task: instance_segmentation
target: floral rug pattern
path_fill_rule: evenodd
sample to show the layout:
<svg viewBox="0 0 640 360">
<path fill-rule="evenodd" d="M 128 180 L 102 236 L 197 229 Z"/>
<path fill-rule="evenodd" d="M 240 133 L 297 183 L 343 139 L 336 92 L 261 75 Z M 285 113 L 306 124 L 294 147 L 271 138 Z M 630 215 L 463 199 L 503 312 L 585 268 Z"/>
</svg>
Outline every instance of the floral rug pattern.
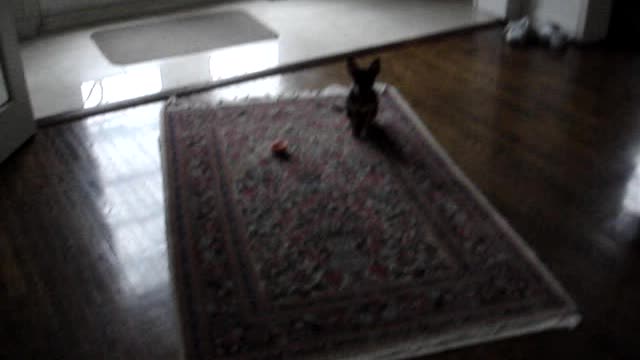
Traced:
<svg viewBox="0 0 640 360">
<path fill-rule="evenodd" d="M 378 120 L 362 140 L 353 138 L 343 110 L 344 95 L 289 98 L 212 106 L 168 106 L 164 116 L 162 144 L 164 155 L 172 261 L 184 327 L 186 352 L 195 359 L 223 358 L 237 359 L 260 358 L 286 359 L 310 356 L 342 357 L 376 353 L 391 358 L 417 355 L 454 347 L 479 339 L 507 336 L 535 323 L 554 323 L 545 327 L 572 326 L 575 313 L 572 302 L 506 224 L 497 221 L 495 211 L 482 204 L 426 135 L 398 95 L 389 89 L 381 94 Z M 288 141 L 288 158 L 274 156 L 269 149 L 275 140 Z M 434 340 L 450 333 L 451 340 Z"/>
</svg>

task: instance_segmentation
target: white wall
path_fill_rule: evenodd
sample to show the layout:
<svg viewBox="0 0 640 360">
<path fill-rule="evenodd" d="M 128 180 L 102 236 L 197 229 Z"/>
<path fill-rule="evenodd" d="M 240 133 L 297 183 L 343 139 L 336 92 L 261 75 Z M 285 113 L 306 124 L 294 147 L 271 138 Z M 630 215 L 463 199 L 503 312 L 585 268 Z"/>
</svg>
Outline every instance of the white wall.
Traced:
<svg viewBox="0 0 640 360">
<path fill-rule="evenodd" d="M 527 14 L 532 17 L 536 24 L 551 22 L 558 23 L 571 37 L 580 41 L 589 42 L 603 39 L 607 33 L 613 0 L 473 0 L 476 7 L 481 10 L 490 12 L 502 18 L 512 19 Z"/>
<path fill-rule="evenodd" d="M 584 16 L 589 0 L 531 0 L 529 6 L 529 12 L 532 17 L 538 21 L 551 21 L 557 23 L 566 31 L 572 34 L 578 34 L 581 30 L 583 23 Z"/>
<path fill-rule="evenodd" d="M 521 14 L 520 9 L 521 4 L 521 0 L 474 0 L 475 6 L 479 9 L 497 16 L 501 18 L 513 18 L 517 17 Z"/>
<path fill-rule="evenodd" d="M 2 65 L 0 62 L 0 106 L 6 103 L 9 99 L 8 92 L 4 77 Z"/>
<path fill-rule="evenodd" d="M 611 10 L 612 0 L 529 0 L 529 13 L 537 23 L 552 21 L 558 24 L 574 38 L 581 41 L 588 42 L 601 40 L 606 36 L 609 24 Z"/>
</svg>

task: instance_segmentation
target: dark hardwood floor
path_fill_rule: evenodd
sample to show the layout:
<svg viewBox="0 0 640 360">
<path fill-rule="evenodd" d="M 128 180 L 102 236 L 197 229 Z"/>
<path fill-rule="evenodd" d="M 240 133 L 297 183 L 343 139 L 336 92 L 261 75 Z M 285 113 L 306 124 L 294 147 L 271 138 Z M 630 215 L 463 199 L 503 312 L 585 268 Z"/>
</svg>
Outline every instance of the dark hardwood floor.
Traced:
<svg viewBox="0 0 640 360">
<path fill-rule="evenodd" d="M 398 87 L 454 159 L 530 244 L 575 298 L 583 311 L 584 321 L 574 332 L 550 332 L 448 352 L 432 359 L 596 359 L 600 360 L 637 359 L 640 353 L 640 235 L 640 101 L 640 58 L 637 53 L 594 48 L 572 49 L 561 55 L 541 49 L 512 49 L 502 44 L 501 30 L 497 28 L 414 43 L 382 52 L 383 80 Z M 1 308 L 0 353 L 1 359 L 175 359 L 179 354 L 180 342 L 168 267 L 164 230 L 164 211 L 157 139 L 161 104 L 151 104 L 45 129 L 0 167 L 0 252 Z M 289 91 L 318 88 L 348 81 L 342 62 L 243 84 L 201 95 L 208 98 L 254 93 L 264 90 Z"/>
</svg>

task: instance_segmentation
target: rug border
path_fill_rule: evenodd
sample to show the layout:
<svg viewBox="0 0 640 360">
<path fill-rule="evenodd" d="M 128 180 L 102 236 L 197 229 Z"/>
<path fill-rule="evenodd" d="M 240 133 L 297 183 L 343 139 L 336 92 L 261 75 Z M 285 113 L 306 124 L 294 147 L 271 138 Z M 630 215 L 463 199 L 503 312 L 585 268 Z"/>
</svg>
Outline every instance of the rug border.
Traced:
<svg viewBox="0 0 640 360">
<path fill-rule="evenodd" d="M 174 195 L 169 191 L 174 181 L 172 175 L 168 170 L 167 137 L 167 112 L 170 106 L 177 100 L 174 96 L 164 103 L 160 111 L 160 125 L 158 141 L 161 169 L 162 172 L 165 209 L 165 229 L 167 245 L 168 262 L 173 291 L 173 297 L 175 305 L 175 310 L 179 324 L 177 333 L 179 348 L 179 359 L 196 359 L 195 352 L 193 348 L 193 336 L 187 322 L 193 320 L 185 314 L 185 308 L 190 305 L 186 304 L 181 283 L 182 283 L 183 271 L 176 259 L 178 249 L 177 248 L 175 232 L 176 230 L 172 220 L 174 213 L 173 209 L 175 204 Z"/>
<path fill-rule="evenodd" d="M 386 360 L 396 360 L 411 357 L 430 355 L 456 349 L 460 349 L 475 345 L 488 344 L 492 342 L 555 329 L 574 329 L 582 320 L 575 302 L 561 284 L 538 257 L 532 249 L 451 158 L 430 132 L 428 127 L 395 87 L 379 82 L 376 87 L 380 93 L 388 92 L 435 152 L 445 163 L 453 174 L 497 224 L 509 236 L 509 240 L 540 275 L 565 304 L 562 308 L 526 317 L 520 317 L 498 324 L 483 326 L 467 326 L 440 336 L 415 337 L 407 341 L 381 345 L 371 345 L 354 350 L 342 351 L 305 357 L 310 360 L 340 359 L 357 360 L 373 359 Z M 317 96 L 334 96 L 346 94 L 348 89 L 341 85 L 330 85 L 322 90 L 285 93 L 275 97 L 263 96 L 221 101 L 216 104 L 172 97 L 164 105 L 162 109 L 159 144 L 165 191 L 166 220 L 170 257 L 169 261 L 173 280 L 174 294 L 178 307 L 181 335 L 180 341 L 182 358 L 187 359 L 194 358 L 193 336 L 185 320 L 191 320 L 184 311 L 186 304 L 177 274 L 183 272 L 175 262 L 176 243 L 173 235 L 175 230 L 172 224 L 172 207 L 174 199 L 168 196 L 171 180 L 167 170 L 166 141 L 167 111 L 245 105 L 251 103 L 273 102 L 279 99 L 303 98 Z"/>
</svg>

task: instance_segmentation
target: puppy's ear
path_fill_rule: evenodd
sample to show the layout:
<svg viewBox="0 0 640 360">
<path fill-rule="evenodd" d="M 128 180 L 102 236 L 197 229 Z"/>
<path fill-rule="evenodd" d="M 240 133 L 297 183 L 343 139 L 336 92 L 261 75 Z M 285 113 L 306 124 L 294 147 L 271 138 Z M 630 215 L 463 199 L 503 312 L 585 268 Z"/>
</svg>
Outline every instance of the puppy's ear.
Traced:
<svg viewBox="0 0 640 360">
<path fill-rule="evenodd" d="M 371 64 L 369 68 L 369 73 L 375 76 L 376 76 L 380 73 L 381 67 L 381 62 L 380 58 L 376 58 Z"/>
</svg>

